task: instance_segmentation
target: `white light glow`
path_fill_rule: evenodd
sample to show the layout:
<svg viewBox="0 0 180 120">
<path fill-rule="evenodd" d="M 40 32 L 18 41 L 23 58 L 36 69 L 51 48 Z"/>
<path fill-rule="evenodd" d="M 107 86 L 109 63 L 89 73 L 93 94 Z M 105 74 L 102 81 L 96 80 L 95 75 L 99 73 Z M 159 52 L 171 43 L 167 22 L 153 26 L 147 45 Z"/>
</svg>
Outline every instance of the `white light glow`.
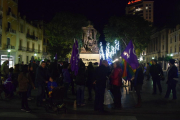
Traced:
<svg viewBox="0 0 180 120">
<path fill-rule="evenodd" d="M 139 60 L 142 61 L 143 60 L 142 55 Z"/>
<path fill-rule="evenodd" d="M 34 56 L 37 56 L 37 54 L 34 54 Z"/>
<path fill-rule="evenodd" d="M 154 57 L 151 58 L 154 59 Z"/>
<path fill-rule="evenodd" d="M 10 52 L 12 51 L 8 49 L 7 51 Z"/>
<path fill-rule="evenodd" d="M 105 56 L 103 50 L 102 42 L 100 42 L 100 49 L 99 54 L 100 52 L 100 59 L 101 59 L 105 60 Z"/>
<path fill-rule="evenodd" d="M 172 56 L 173 56 L 173 54 L 169 55 Z"/>
<path fill-rule="evenodd" d="M 148 9 L 148 7 L 145 8 Z"/>
</svg>

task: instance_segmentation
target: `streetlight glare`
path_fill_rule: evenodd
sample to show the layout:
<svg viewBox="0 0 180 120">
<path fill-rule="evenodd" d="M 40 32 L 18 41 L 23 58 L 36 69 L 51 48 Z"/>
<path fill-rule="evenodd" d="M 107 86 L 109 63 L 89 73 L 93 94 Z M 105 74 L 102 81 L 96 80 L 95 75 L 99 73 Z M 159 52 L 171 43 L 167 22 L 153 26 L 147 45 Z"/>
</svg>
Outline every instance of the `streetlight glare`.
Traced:
<svg viewBox="0 0 180 120">
<path fill-rule="evenodd" d="M 11 50 L 6 50 L 9 52 L 11 52 Z"/>
<path fill-rule="evenodd" d="M 37 56 L 37 54 L 34 54 L 34 56 Z"/>
</svg>

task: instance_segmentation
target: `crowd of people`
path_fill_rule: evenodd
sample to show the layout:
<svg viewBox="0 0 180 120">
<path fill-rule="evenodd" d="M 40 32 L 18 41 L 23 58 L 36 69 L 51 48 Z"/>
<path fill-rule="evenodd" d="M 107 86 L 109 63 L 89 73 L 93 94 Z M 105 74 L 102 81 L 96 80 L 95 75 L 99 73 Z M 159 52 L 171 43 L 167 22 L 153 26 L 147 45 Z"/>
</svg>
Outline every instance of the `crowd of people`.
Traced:
<svg viewBox="0 0 180 120">
<path fill-rule="evenodd" d="M 7 60 L 2 64 L 0 76 L 1 76 L 1 87 L 4 90 L 0 91 L 0 95 L 3 92 L 5 93 L 5 98 L 9 99 L 13 98 L 14 94 L 21 96 L 21 110 L 23 111 L 30 112 L 30 109 L 28 105 L 28 100 L 34 99 L 31 95 L 32 89 L 37 89 L 36 103 L 37 107 L 43 106 L 43 102 L 48 98 L 50 98 L 52 93 L 53 89 L 59 86 L 64 86 L 65 90 L 63 94 L 65 98 L 69 98 L 68 93 L 71 85 L 71 91 L 73 95 L 76 95 L 76 102 L 77 106 L 85 106 L 84 93 L 86 86 L 88 89 L 88 96 L 89 96 L 88 100 L 92 102 L 93 98 L 92 91 L 94 90 L 95 93 L 94 108 L 95 111 L 104 112 L 104 98 L 105 90 L 108 84 L 108 88 L 113 96 L 114 105 L 114 109 L 118 109 L 121 108 L 121 97 L 122 77 L 123 71 L 121 67 L 119 62 L 116 62 L 109 66 L 106 60 L 102 61 L 101 65 L 98 66 L 98 63 L 94 63 L 90 62 L 87 68 L 80 58 L 78 68 L 79 68 L 78 73 L 75 77 L 74 72 L 71 71 L 71 65 L 67 62 L 58 62 L 56 59 L 54 62 L 46 61 L 48 62 L 42 61 L 39 65 L 39 62 L 34 61 L 30 61 L 29 65 L 18 64 L 13 68 L 9 68 Z M 150 66 L 147 62 L 146 76 L 147 74 L 147 80 L 150 80 L 150 75 L 152 76 L 153 84 L 153 94 L 157 94 L 156 85 L 158 85 L 159 91 L 161 95 L 162 89 L 160 81 L 164 79 L 164 75 L 161 67 L 156 60 L 153 60 L 153 65 Z M 168 88 L 166 93 L 165 98 L 169 98 L 170 93 L 172 89 L 173 95 L 173 99 L 175 100 L 177 99 L 176 92 L 176 84 L 178 80 L 178 69 L 174 64 L 175 60 L 171 59 L 169 62 L 170 67 L 167 71 L 167 82 Z M 141 107 L 141 93 L 144 77 L 143 69 L 140 65 L 136 70 L 134 77 L 131 80 L 131 86 L 133 86 L 136 92 L 137 96 L 137 105 L 134 107 Z"/>
</svg>

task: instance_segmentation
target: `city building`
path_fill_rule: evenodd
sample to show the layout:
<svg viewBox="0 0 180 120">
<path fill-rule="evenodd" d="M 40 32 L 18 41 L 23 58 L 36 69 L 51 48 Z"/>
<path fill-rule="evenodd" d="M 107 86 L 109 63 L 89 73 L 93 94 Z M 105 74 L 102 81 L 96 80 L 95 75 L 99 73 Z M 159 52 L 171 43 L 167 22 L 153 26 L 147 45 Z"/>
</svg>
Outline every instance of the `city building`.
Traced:
<svg viewBox="0 0 180 120">
<path fill-rule="evenodd" d="M 18 17 L 17 19 L 18 13 L 18 1 L 16 0 L 0 0 L 0 23 L 0 35 L 0 63 L 2 64 L 4 61 L 9 60 L 9 66 L 12 67 L 13 67 L 17 58 L 16 52 L 18 48 L 16 48 L 17 44 L 16 41 L 18 38 Z"/>
<path fill-rule="evenodd" d="M 9 67 L 14 67 L 15 64 L 21 63 L 28 64 L 30 60 L 43 60 L 42 52 L 44 47 L 43 44 L 43 27 L 39 25 L 32 22 L 27 22 L 27 21 L 25 17 L 21 18 L 19 13 L 18 12 L 18 0 L 0 0 L 0 61 L 1 65 L 2 65 L 4 61 L 9 60 Z"/>
<path fill-rule="evenodd" d="M 42 60 L 42 56 L 43 42 L 43 33 L 42 26 L 41 26 L 38 24 L 33 24 L 33 22 L 27 22 L 25 17 L 22 19 L 19 15 L 18 22 L 18 39 L 16 41 L 17 45 L 16 46 L 18 49 L 16 53 L 18 57 L 16 57 L 16 64 L 24 62 L 24 64 L 28 64 L 30 60 Z"/>
<path fill-rule="evenodd" d="M 126 14 L 137 15 L 141 16 L 142 17 L 146 20 L 150 22 L 153 22 L 154 20 L 154 1 L 149 1 L 139 0 L 135 0 L 133 1 L 129 1 L 126 7 Z"/>
</svg>

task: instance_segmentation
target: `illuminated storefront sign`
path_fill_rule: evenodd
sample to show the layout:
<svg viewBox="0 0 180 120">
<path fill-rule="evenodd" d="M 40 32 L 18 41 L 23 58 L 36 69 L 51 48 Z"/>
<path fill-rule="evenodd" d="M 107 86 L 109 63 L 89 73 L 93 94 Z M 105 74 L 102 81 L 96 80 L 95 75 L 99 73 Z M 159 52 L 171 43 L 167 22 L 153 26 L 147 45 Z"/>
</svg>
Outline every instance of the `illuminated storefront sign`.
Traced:
<svg viewBox="0 0 180 120">
<path fill-rule="evenodd" d="M 129 5 L 134 3 L 142 1 L 143 0 L 135 0 L 133 1 L 129 1 L 128 3 Z"/>
</svg>

